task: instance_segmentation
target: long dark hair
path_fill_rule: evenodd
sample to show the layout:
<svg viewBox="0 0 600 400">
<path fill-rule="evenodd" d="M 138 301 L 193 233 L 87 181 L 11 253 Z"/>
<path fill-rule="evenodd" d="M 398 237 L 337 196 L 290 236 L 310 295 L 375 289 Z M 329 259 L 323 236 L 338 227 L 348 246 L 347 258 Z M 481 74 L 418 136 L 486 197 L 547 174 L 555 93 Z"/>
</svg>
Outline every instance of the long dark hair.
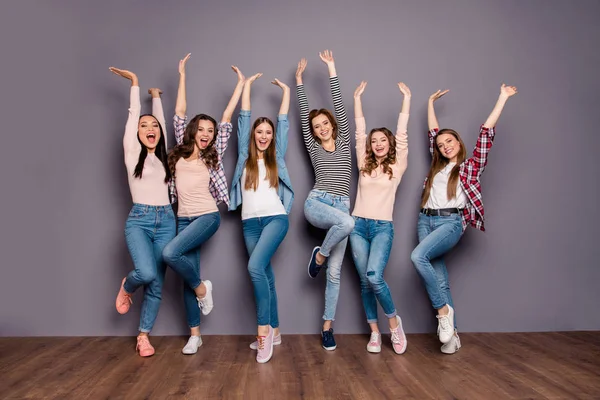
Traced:
<svg viewBox="0 0 600 400">
<path fill-rule="evenodd" d="M 258 126 L 263 123 L 268 123 L 273 131 L 273 138 L 269 146 L 264 152 L 263 156 L 264 156 L 266 171 L 266 178 L 269 182 L 269 186 L 277 189 L 279 181 L 276 157 L 275 128 L 273 123 L 268 117 L 259 117 L 254 123 L 251 130 L 248 158 L 246 162 L 246 179 L 244 183 L 244 189 L 257 191 L 258 185 L 258 180 L 259 176 L 258 167 L 258 151 L 255 138 L 255 131 Z"/>
<path fill-rule="evenodd" d="M 451 134 L 459 143 L 461 148 L 457 155 L 457 161 L 450 174 L 447 186 L 447 199 L 449 200 L 456 197 L 456 190 L 459 178 L 459 174 L 460 166 L 466 158 L 466 151 L 465 146 L 458 132 L 451 129 L 443 129 L 438 132 L 433 148 L 434 148 L 431 166 L 428 175 L 426 184 L 422 193 L 421 207 L 424 207 L 430 195 L 433 179 L 437 173 L 450 163 L 449 159 L 442 155 L 437 144 L 437 138 L 444 134 Z"/>
<path fill-rule="evenodd" d="M 155 149 L 155 153 L 156 157 L 160 160 L 164 167 L 165 171 L 165 182 L 169 182 L 172 176 L 167 161 L 167 154 L 166 147 L 165 134 L 163 131 L 162 126 L 159 122 L 156 117 L 151 114 L 144 114 L 140 116 L 140 119 L 147 116 L 150 116 L 156 120 L 158 124 L 160 133 L 160 137 L 157 145 Z M 137 164 L 134 171 L 134 177 L 141 179 L 142 177 L 145 160 L 149 151 L 139 138 L 139 132 L 137 135 L 138 142 L 141 144 L 141 148 Z"/>
<path fill-rule="evenodd" d="M 383 169 L 383 173 L 388 173 L 390 181 L 394 175 L 390 165 L 396 163 L 396 142 L 395 137 L 389 129 L 383 127 L 371 130 L 366 139 L 366 155 L 364 165 L 360 172 L 369 176 L 371 175 L 372 171 L 381 165 Z M 377 160 L 373 151 L 371 141 L 373 134 L 377 132 L 382 132 L 387 137 L 389 145 L 389 149 L 388 153 L 384 159 L 380 164 Z"/>
<path fill-rule="evenodd" d="M 195 141 L 195 137 L 198 131 L 199 120 L 204 120 L 209 121 L 213 124 L 214 130 L 214 134 L 213 138 L 206 148 L 200 150 L 200 157 L 209 169 L 216 169 L 218 164 L 218 155 L 214 144 L 217 137 L 217 123 L 215 119 L 205 114 L 198 114 L 190 120 L 189 124 L 186 126 L 183 137 L 183 143 L 179 145 L 174 146 L 168 157 L 168 163 L 172 176 L 175 176 L 175 166 L 180 157 L 186 158 L 190 157 L 193 153 L 196 145 Z"/>
</svg>

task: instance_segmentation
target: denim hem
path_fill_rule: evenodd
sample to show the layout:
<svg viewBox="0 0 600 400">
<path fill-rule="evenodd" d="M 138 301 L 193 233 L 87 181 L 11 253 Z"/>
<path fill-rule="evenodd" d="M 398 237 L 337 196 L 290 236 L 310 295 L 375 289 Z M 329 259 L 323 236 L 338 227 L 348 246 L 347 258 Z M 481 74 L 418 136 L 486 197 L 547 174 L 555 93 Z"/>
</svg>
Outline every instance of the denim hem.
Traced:
<svg viewBox="0 0 600 400">
<path fill-rule="evenodd" d="M 395 310 L 390 314 L 385 314 L 387 318 L 393 318 L 397 316 L 397 311 Z"/>
<path fill-rule="evenodd" d="M 374 323 L 378 323 L 378 320 L 376 319 L 367 319 L 367 323 L 369 324 Z"/>
<path fill-rule="evenodd" d="M 144 329 L 140 327 L 138 330 L 140 333 L 150 333 L 151 331 L 151 329 Z"/>
</svg>

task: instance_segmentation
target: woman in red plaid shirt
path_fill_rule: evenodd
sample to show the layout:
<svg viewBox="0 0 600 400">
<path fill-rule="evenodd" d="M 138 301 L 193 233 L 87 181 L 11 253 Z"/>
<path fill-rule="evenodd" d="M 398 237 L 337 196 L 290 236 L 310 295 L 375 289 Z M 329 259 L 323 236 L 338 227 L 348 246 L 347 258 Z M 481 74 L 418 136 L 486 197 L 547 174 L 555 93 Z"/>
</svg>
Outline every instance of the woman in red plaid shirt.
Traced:
<svg viewBox="0 0 600 400">
<path fill-rule="evenodd" d="M 517 93 L 516 87 L 502 84 L 498 101 L 484 124 L 480 128 L 480 133 L 472 157 L 467 158 L 464 144 L 458 133 L 450 128 L 440 130 L 434 108 L 434 102 L 446 94 L 448 90 L 438 91 L 430 96 L 428 106 L 429 144 L 432 161 L 428 175 L 425 181 L 418 221 L 418 233 L 419 243 L 411 255 L 411 260 L 422 278 L 433 307 L 437 310 L 438 325 L 437 334 L 442 343 L 441 352 L 453 355 L 461 346 L 459 337 L 455 327 L 455 317 L 447 270 L 442 256 L 457 244 L 466 228 L 469 224 L 477 229 L 484 230 L 484 212 L 481 192 L 480 177 L 486 165 L 488 153 L 492 146 L 495 133 L 495 126 L 509 97 Z"/>
</svg>

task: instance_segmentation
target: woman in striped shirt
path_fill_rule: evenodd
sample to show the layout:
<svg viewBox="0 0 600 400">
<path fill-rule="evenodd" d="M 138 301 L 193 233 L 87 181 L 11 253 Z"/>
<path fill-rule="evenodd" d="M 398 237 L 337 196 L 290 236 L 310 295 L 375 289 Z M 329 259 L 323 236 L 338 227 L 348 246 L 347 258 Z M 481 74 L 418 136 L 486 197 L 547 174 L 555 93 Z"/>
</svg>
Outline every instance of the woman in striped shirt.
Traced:
<svg viewBox="0 0 600 400">
<path fill-rule="evenodd" d="M 398 315 L 388 286 L 384 279 L 384 271 L 390 255 L 394 237 L 393 212 L 396 192 L 407 166 L 408 145 L 407 132 L 411 95 L 410 89 L 403 83 L 398 83 L 399 90 L 403 95 L 403 101 L 397 124 L 396 135 L 386 128 L 374 128 L 367 137 L 365 119 L 363 114 L 361 97 L 367 82 L 362 82 L 356 90 L 354 96 L 356 131 L 356 151 L 359 173 L 357 196 L 353 212 L 355 227 L 350 236 L 353 259 L 361 281 L 361 296 L 367 320 L 372 332 L 367 347 L 367 351 L 378 354 L 381 350 L 381 336 L 377 322 L 377 301 L 381 305 L 389 322 L 392 346 L 397 355 L 405 352 L 407 343 L 402 326 L 402 320 Z"/>
<path fill-rule="evenodd" d="M 204 114 L 196 115 L 186 126 L 186 73 L 185 66 L 190 56 L 189 53 L 179 64 L 180 79 L 174 119 L 175 133 L 177 144 L 169 155 L 169 166 L 174 177 L 178 196 L 177 236 L 166 246 L 162 254 L 164 259 L 184 280 L 184 299 L 187 321 L 190 331 L 190 338 L 182 350 L 182 354 L 195 354 L 202 343 L 200 332 L 200 313 L 207 316 L 213 308 L 212 283 L 208 280 L 201 281 L 200 258 L 200 246 L 211 238 L 220 226 L 220 214 L 217 206 L 221 203 L 229 203 L 227 188 L 223 167 L 223 157 L 232 130 L 231 117 L 240 97 L 243 87 L 244 77 L 236 67 L 232 66 L 238 77 L 237 85 L 218 125 L 214 119 Z"/>
<path fill-rule="evenodd" d="M 152 96 L 152 115 L 148 114 L 141 115 L 140 90 L 137 76 L 132 72 L 111 67 L 112 72 L 131 81 L 129 116 L 126 125 L 123 141 L 125 163 L 133 205 L 128 217 L 125 228 L 125 238 L 135 268 L 123 280 L 116 299 L 116 309 L 121 314 L 127 313 L 132 302 L 131 295 L 140 287 L 145 288 L 140 317 L 139 334 L 137 338 L 136 351 L 143 357 L 152 356 L 155 351 L 150 342 L 148 336 L 154 325 L 159 309 L 166 267 L 160 255 L 164 247 L 175 235 L 175 217 L 170 203 L 168 185 L 171 175 L 167 162 L 167 143 L 164 114 L 159 89 L 149 89 Z"/>
<path fill-rule="evenodd" d="M 422 279 L 433 307 L 437 311 L 438 327 L 437 331 L 439 339 L 442 344 L 441 351 L 447 354 L 453 354 L 462 346 L 455 325 L 454 307 L 450 291 L 448 275 L 443 256 L 457 244 L 469 224 L 483 231 L 484 210 L 482 200 L 480 178 L 487 163 L 487 158 L 495 137 L 495 127 L 507 100 L 518 92 L 515 87 L 502 84 L 496 105 L 481 128 L 472 157 L 466 158 L 466 149 L 462 140 L 457 132 L 451 129 L 440 130 L 433 103 L 449 91 L 438 91 L 430 96 L 428 105 L 429 149 L 432 156 L 432 163 L 424 185 L 422 196 L 421 209 L 418 219 L 418 235 L 419 243 L 411 255 L 411 259 Z"/>
<path fill-rule="evenodd" d="M 328 230 L 323 243 L 313 249 L 308 268 L 309 277 L 315 278 L 326 261 L 328 266 L 327 283 L 325 293 L 325 309 L 323 317 L 324 321 L 322 332 L 322 346 L 327 350 L 334 350 L 336 345 L 331 326 L 334 319 L 339 295 L 341 267 L 349 235 L 354 227 L 354 220 L 349 214 L 350 203 L 349 192 L 351 173 L 351 153 L 350 132 L 346 112 L 344 107 L 332 52 L 327 50 L 319 54 L 320 58 L 328 66 L 330 87 L 334 105 L 335 118 L 328 109 L 313 109 L 310 113 L 302 79 L 302 75 L 306 67 L 306 59 L 299 62 L 296 74 L 297 92 L 300 110 L 303 138 L 315 172 L 315 184 L 305 203 L 304 210 L 306 218 L 314 227 Z"/>
</svg>

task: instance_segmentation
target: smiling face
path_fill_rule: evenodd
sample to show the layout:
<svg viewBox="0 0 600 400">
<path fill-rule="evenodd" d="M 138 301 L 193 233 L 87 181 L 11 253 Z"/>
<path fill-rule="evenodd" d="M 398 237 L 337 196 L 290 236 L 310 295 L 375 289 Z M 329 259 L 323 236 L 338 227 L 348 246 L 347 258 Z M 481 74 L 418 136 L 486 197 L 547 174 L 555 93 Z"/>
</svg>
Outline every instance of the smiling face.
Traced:
<svg viewBox="0 0 600 400">
<path fill-rule="evenodd" d="M 439 134 L 436 138 L 436 144 L 438 149 L 443 157 L 447 159 L 451 162 L 456 162 L 458 154 L 461 150 L 461 144 L 457 138 L 452 134 L 448 133 Z"/>
<path fill-rule="evenodd" d="M 273 140 L 273 127 L 267 122 L 262 122 L 255 128 L 254 133 L 254 138 L 257 150 L 262 153 L 262 152 L 266 151 L 271 144 Z"/>
<path fill-rule="evenodd" d="M 384 158 L 388 155 L 390 148 L 390 144 L 389 140 L 387 136 L 384 132 L 380 131 L 376 131 L 371 134 L 370 142 L 371 148 L 376 158 L 376 159 L 380 160 Z"/>
<path fill-rule="evenodd" d="M 197 147 L 201 150 L 206 149 L 212 142 L 214 138 L 215 134 L 215 126 L 212 121 L 201 119 L 198 122 L 198 128 L 194 137 Z"/>
<path fill-rule="evenodd" d="M 329 140 L 332 136 L 333 130 L 331 122 L 327 116 L 323 114 L 321 114 L 311 120 L 312 124 L 314 135 L 319 138 L 321 142 Z"/>
<path fill-rule="evenodd" d="M 153 153 L 159 143 L 160 137 L 160 133 L 161 131 L 157 119 L 150 115 L 145 116 L 141 117 L 138 123 L 138 136 L 142 144 L 147 148 L 149 152 Z"/>
</svg>

